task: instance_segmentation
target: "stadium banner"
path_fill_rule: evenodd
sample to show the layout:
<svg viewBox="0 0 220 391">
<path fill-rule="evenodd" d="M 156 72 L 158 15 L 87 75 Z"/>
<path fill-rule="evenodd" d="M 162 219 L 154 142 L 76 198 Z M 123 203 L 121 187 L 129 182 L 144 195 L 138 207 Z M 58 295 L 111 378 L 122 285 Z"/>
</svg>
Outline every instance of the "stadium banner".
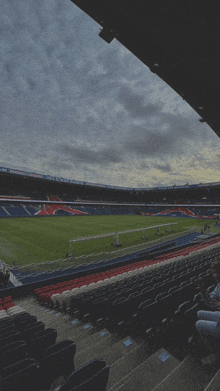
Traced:
<svg viewBox="0 0 220 391">
<path fill-rule="evenodd" d="M 26 177 L 26 173 L 24 172 L 12 170 L 9 171 L 9 172 L 14 174 L 21 175 L 25 175 Z"/>
</svg>

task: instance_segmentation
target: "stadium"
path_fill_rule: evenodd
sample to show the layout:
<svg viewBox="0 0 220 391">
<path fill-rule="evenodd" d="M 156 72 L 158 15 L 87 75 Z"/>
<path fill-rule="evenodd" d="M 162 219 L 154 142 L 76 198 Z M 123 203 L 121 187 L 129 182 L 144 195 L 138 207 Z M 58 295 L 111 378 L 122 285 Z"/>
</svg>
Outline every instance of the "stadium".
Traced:
<svg viewBox="0 0 220 391">
<path fill-rule="evenodd" d="M 220 360 L 211 361 L 210 354 L 219 350 L 219 339 L 214 337 L 214 344 L 200 337 L 195 325 L 198 319 L 198 311 L 210 311 L 210 307 L 204 297 L 201 286 L 205 286 L 207 296 L 215 290 L 217 279 L 210 268 L 213 262 L 220 262 L 220 181 L 170 186 L 128 187 L 81 181 L 18 168 L 1 166 L 0 171 L 0 330 L 1 390 L 66 391 L 111 391 L 220 390 Z M 97 1 L 92 8 L 87 1 L 78 0 L 73 2 L 103 27 L 99 36 L 109 43 L 116 38 L 180 94 L 177 73 L 172 79 L 169 72 L 160 75 L 161 69 L 152 69 L 152 61 L 144 61 L 142 50 L 137 51 L 136 40 L 140 38 L 140 33 L 131 37 L 125 24 L 121 24 L 120 14 L 124 5 L 122 0 L 118 9 L 105 4 L 106 8 Z M 210 107 L 204 97 L 204 120 L 219 136 L 218 115 Z M 189 94 L 184 95 L 193 108 L 201 114 L 201 110 L 194 104 L 198 96 L 189 89 Z M 132 2 L 128 4 L 129 15 L 125 13 L 132 26 Z M 158 63 L 165 65 L 164 52 L 158 52 Z M 210 77 L 205 86 L 206 93 L 212 85 Z M 149 51 L 155 63 L 155 52 Z M 154 2 L 148 2 L 152 12 Z M 197 95 L 202 99 L 201 90 Z"/>
</svg>

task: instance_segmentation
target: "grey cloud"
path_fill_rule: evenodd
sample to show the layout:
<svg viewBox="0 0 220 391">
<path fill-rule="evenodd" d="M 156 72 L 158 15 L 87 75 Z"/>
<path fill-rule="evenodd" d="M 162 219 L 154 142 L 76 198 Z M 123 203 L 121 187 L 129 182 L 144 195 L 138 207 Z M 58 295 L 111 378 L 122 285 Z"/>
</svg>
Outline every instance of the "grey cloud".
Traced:
<svg viewBox="0 0 220 391">
<path fill-rule="evenodd" d="M 51 159 L 45 159 L 46 163 L 46 165 L 48 168 L 49 171 L 49 167 L 52 167 L 56 169 L 57 170 L 65 170 L 67 171 L 71 169 L 72 167 L 72 166 L 71 162 L 66 161 L 66 162 L 61 159 L 59 155 L 55 156 Z"/>
<path fill-rule="evenodd" d="M 143 95 L 136 94 L 134 93 L 129 89 L 124 87 L 119 91 L 118 96 L 119 103 L 123 105 L 124 107 L 129 113 L 133 118 L 142 117 L 148 117 L 155 116 L 161 111 L 162 105 L 158 104 L 150 104 L 152 103 L 144 104 L 145 98 Z"/>
<path fill-rule="evenodd" d="M 142 162 L 140 163 L 138 168 L 141 169 L 149 169 L 149 165 L 144 162 Z"/>
<path fill-rule="evenodd" d="M 165 165 L 155 164 L 154 167 L 161 171 L 166 172 L 171 172 L 172 169 L 170 165 L 168 164 Z"/>
<path fill-rule="evenodd" d="M 81 163 L 94 164 L 102 165 L 106 166 L 112 163 L 118 163 L 123 161 L 123 157 L 120 151 L 115 150 L 117 149 L 111 148 L 104 148 L 97 151 L 81 147 L 73 147 L 68 145 L 64 145 L 60 147 L 59 146 L 59 151 L 61 151 L 64 156 L 68 154 L 70 161 L 76 161 Z"/>
<path fill-rule="evenodd" d="M 125 149 L 136 154 L 136 155 L 154 158 L 163 158 L 169 155 L 177 157 L 183 154 L 193 154 L 197 153 L 197 146 L 199 141 L 203 142 L 206 137 L 204 134 L 208 131 L 200 128 L 200 123 L 194 119 L 186 118 L 180 115 L 169 114 L 158 111 L 157 115 L 152 118 L 148 118 L 147 127 L 141 125 L 133 127 L 131 126 L 131 130 L 124 143 Z"/>
<path fill-rule="evenodd" d="M 99 54 L 97 59 L 100 64 L 102 64 L 103 67 L 106 73 L 107 73 L 108 79 L 116 79 L 121 72 L 120 60 L 119 59 L 117 55 L 117 51 L 116 47 L 112 46 L 110 46 L 110 47 L 105 50 L 104 50 Z"/>
<path fill-rule="evenodd" d="M 149 157 L 162 157 L 171 153 L 175 154 L 180 151 L 181 147 L 178 142 L 177 137 L 175 139 L 173 132 L 168 133 L 160 132 L 148 131 L 139 127 L 135 127 L 133 135 L 129 139 L 125 141 L 124 145 L 125 149 L 129 151 L 129 152 L 133 152 L 139 155 Z"/>
</svg>

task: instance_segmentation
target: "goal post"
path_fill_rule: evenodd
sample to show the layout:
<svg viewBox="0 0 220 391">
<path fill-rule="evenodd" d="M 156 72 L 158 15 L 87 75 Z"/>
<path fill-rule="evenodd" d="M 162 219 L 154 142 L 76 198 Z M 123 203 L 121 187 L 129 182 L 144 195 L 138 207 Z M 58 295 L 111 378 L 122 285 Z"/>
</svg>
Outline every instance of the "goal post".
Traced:
<svg viewBox="0 0 220 391">
<path fill-rule="evenodd" d="M 69 249 L 68 258 L 74 258 L 73 248 L 73 244 L 78 242 L 82 242 L 96 239 L 100 239 L 108 237 L 114 237 L 114 243 L 111 244 L 115 246 L 115 247 L 119 247 L 121 246 L 119 242 L 119 236 L 125 234 L 141 231 L 143 235 L 142 239 L 146 240 L 147 239 L 145 234 L 146 230 L 153 229 L 158 229 L 158 231 L 154 234 L 157 235 L 157 234 L 162 235 L 161 231 L 160 233 L 160 227 L 165 227 L 169 226 L 169 228 L 166 232 L 171 232 L 171 230 L 170 226 L 172 225 L 176 225 L 178 223 L 167 223 L 169 224 L 165 224 L 147 227 L 130 230 L 114 232 L 105 234 L 89 236 L 78 238 L 71 239 L 69 242 Z"/>
</svg>

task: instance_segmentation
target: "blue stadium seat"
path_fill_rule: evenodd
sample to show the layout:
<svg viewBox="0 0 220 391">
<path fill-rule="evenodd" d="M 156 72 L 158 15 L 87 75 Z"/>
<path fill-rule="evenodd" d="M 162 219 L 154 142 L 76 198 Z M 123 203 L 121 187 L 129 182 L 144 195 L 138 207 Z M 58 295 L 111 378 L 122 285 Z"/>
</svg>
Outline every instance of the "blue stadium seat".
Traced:
<svg viewBox="0 0 220 391">
<path fill-rule="evenodd" d="M 7 319 L 0 319 L 0 330 L 5 328 L 5 327 L 13 325 L 13 323 L 11 319 L 9 318 L 5 318 Z"/>
<path fill-rule="evenodd" d="M 51 346 L 55 344 L 57 336 L 57 330 L 50 328 L 43 330 L 35 334 L 29 342 L 28 347 L 28 355 L 36 359 L 40 359 L 43 353 Z"/>
<path fill-rule="evenodd" d="M 185 312 L 185 311 L 191 307 L 192 307 L 193 304 L 192 300 L 187 300 L 187 301 L 179 305 L 178 309 L 175 311 L 175 315 L 178 316 L 179 316 Z"/>
<path fill-rule="evenodd" d="M 8 333 L 6 338 L 4 335 L 0 340 L 0 348 L 2 348 L 2 347 L 15 341 L 17 341 L 21 339 L 20 334 L 20 332 L 16 331 L 11 331 L 9 335 Z"/>
<path fill-rule="evenodd" d="M 34 323 L 22 330 L 21 335 L 23 339 L 27 341 L 31 339 L 34 335 L 45 328 L 45 324 L 43 322 L 39 321 L 35 323 Z"/>
<path fill-rule="evenodd" d="M 17 316 L 14 321 L 15 323 L 16 329 L 21 331 L 25 329 L 27 327 L 34 326 L 37 322 L 37 317 L 35 316 L 26 316 L 22 318 L 19 318 L 19 321 L 17 321 Z"/>
<path fill-rule="evenodd" d="M 0 330 L 0 337 L 1 337 L 9 332 L 13 330 L 15 330 L 15 326 L 12 322 L 10 323 L 9 321 L 9 323 L 4 326 L 6 327 L 1 327 Z"/>
<path fill-rule="evenodd" d="M 3 369 L 1 373 L 1 379 L 2 391 L 21 391 L 28 390 L 39 391 L 39 375 L 38 364 L 36 360 L 32 359 L 25 359 L 14 364 Z"/>
<path fill-rule="evenodd" d="M 21 341 L 16 341 L 4 346 L 4 347 L 0 349 L 0 366 L 1 370 L 6 367 L 11 365 L 21 360 L 26 358 L 26 354 L 27 348 L 26 342 L 19 340 Z"/>
<path fill-rule="evenodd" d="M 66 380 L 70 374 L 74 371 L 74 357 L 76 349 L 76 345 L 73 341 L 65 340 L 53 345 L 46 350 L 43 354 L 40 361 L 41 377 L 42 385 L 43 389 L 50 389 L 51 383 L 60 376 L 63 375 Z"/>
<path fill-rule="evenodd" d="M 161 303 L 160 301 L 156 302 L 151 303 L 148 305 L 141 308 L 139 312 L 139 320 L 136 326 L 137 326 L 138 330 L 137 331 L 142 334 L 143 333 L 144 334 L 146 330 L 156 325 L 161 316 L 160 314 L 161 308 Z"/>
<path fill-rule="evenodd" d="M 1 207 L 0 208 L 0 217 L 8 217 L 9 216 L 7 212 Z"/>
<path fill-rule="evenodd" d="M 70 375 L 65 384 L 61 386 L 60 391 L 105 391 L 106 389 L 109 375 L 110 367 L 106 365 L 105 361 L 97 359 L 89 362 L 84 365 L 76 370 Z"/>
</svg>

